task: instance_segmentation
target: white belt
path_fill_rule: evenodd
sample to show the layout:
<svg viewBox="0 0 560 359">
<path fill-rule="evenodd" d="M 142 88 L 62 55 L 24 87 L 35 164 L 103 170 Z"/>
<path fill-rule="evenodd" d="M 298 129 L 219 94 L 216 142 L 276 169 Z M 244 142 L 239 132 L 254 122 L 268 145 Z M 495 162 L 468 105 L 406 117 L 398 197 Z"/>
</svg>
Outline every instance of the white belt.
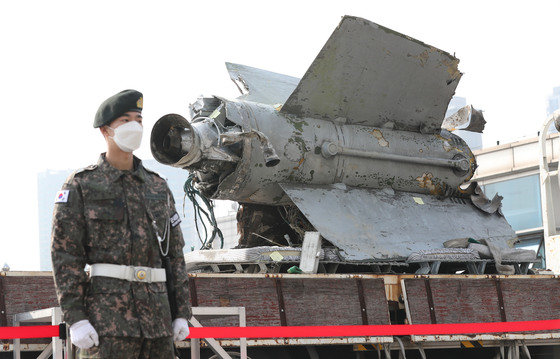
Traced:
<svg viewBox="0 0 560 359">
<path fill-rule="evenodd" d="M 148 267 L 119 265 L 103 263 L 98 263 L 90 265 L 90 276 L 101 276 L 115 278 L 135 282 L 144 282 L 148 283 L 155 282 L 166 282 L 166 276 L 165 269 L 161 268 L 154 268 Z"/>
</svg>

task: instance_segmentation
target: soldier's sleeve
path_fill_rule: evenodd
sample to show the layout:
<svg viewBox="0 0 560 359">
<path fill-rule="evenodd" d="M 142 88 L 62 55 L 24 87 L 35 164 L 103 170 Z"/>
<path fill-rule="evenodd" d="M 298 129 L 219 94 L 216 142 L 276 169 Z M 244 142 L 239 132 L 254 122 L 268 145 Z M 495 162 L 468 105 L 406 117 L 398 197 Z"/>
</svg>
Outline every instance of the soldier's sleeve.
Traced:
<svg viewBox="0 0 560 359">
<path fill-rule="evenodd" d="M 175 203 L 171 191 L 167 188 L 168 195 L 170 199 L 170 206 L 169 213 L 171 213 L 170 236 L 170 242 L 169 255 L 175 282 L 174 284 L 177 307 L 177 318 L 183 318 L 190 319 L 192 315 L 189 301 L 188 278 L 184 256 L 183 252 L 183 248 L 185 244 L 181 228 L 179 224 L 180 220 L 179 216 L 176 211 Z"/>
<path fill-rule="evenodd" d="M 80 187 L 72 175 L 63 186 L 56 199 L 52 225 L 51 244 L 51 253 L 53 272 L 58 300 L 64 316 L 64 320 L 70 325 L 87 318 L 84 303 L 85 292 L 87 283 L 87 277 L 84 271 L 86 260 L 84 245 L 86 229 L 83 206 L 83 201 Z"/>
</svg>

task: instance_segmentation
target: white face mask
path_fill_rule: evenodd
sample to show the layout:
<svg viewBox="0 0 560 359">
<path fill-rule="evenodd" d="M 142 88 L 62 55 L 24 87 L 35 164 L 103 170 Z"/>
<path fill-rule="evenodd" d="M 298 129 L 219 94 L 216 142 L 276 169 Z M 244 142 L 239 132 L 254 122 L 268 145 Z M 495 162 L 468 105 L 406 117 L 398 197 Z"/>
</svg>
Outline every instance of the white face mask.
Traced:
<svg viewBox="0 0 560 359">
<path fill-rule="evenodd" d="M 108 136 L 116 143 L 119 148 L 125 152 L 132 152 L 140 147 L 143 131 L 143 127 L 136 121 L 131 121 L 120 126 L 114 129 L 110 127 L 114 132 L 114 136 Z"/>
</svg>

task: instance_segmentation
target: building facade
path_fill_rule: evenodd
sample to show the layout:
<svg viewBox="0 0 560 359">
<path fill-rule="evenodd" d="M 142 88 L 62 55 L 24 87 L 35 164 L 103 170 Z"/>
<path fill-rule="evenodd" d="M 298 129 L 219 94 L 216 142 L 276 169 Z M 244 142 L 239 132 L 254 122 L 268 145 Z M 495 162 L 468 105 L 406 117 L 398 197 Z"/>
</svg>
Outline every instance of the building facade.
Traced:
<svg viewBox="0 0 560 359">
<path fill-rule="evenodd" d="M 521 241 L 516 245 L 521 248 L 535 250 L 542 258 L 541 268 L 545 266 L 543 234 L 543 216 L 541 206 L 541 192 L 539 168 L 539 159 L 540 155 L 538 137 L 474 151 L 478 166 L 473 180 L 478 182 L 484 190 L 487 197 L 492 198 L 496 193 L 503 196 L 502 211 Z M 560 138 L 558 133 L 553 133 L 548 136 L 546 147 L 550 167 L 557 170 L 560 154 Z M 552 198 L 556 199 L 557 207 L 560 207 L 560 193 L 558 174 L 552 181 Z M 556 212 L 556 223 L 560 223 L 560 208 Z"/>
</svg>

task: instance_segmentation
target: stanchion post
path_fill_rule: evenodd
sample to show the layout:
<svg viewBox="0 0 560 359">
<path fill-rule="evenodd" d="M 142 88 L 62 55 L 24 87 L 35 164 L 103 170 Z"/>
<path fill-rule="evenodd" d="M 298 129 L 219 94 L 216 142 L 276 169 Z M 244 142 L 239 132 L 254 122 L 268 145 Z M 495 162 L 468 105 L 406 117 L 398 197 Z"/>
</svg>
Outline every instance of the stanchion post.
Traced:
<svg viewBox="0 0 560 359">
<path fill-rule="evenodd" d="M 200 339 L 196 339 L 194 338 L 192 339 L 191 340 L 191 349 L 190 347 L 191 355 L 191 359 L 200 359 Z"/>
<path fill-rule="evenodd" d="M 59 324 L 59 338 L 64 341 L 64 351 L 65 355 L 64 358 L 67 359 L 72 359 L 74 358 L 74 354 L 72 349 L 72 345 L 71 341 L 69 337 L 69 329 L 65 322 Z"/>
<path fill-rule="evenodd" d="M 21 351 L 20 340 L 19 338 L 13 340 L 13 358 L 16 359 L 21 359 Z M 14 315 L 13 324 L 13 326 L 18 327 L 20 326 L 20 323 L 18 319 L 17 320 L 17 315 Z"/>
<path fill-rule="evenodd" d="M 53 347 L 52 345 L 53 353 L 53 359 L 63 359 L 63 348 L 64 346 L 60 337 L 52 337 L 52 341 Z M 52 325 L 59 325 L 62 321 L 62 313 L 60 307 L 56 307 L 52 309 L 51 321 Z"/>
<path fill-rule="evenodd" d="M 247 359 L 247 339 L 245 338 L 240 338 L 240 353 L 241 359 Z M 239 326 L 242 327 L 246 327 L 246 312 L 245 307 L 238 307 L 239 317 Z"/>
</svg>

